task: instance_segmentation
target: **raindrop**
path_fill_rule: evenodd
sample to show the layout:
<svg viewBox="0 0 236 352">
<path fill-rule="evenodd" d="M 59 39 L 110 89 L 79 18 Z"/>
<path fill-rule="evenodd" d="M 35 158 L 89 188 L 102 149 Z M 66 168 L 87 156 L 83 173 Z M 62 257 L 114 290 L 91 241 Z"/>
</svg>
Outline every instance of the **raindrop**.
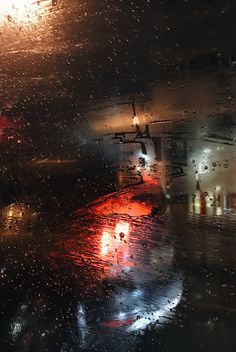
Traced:
<svg viewBox="0 0 236 352">
<path fill-rule="evenodd" d="M 125 237 L 125 235 L 122 231 L 119 235 L 121 240 Z"/>
</svg>

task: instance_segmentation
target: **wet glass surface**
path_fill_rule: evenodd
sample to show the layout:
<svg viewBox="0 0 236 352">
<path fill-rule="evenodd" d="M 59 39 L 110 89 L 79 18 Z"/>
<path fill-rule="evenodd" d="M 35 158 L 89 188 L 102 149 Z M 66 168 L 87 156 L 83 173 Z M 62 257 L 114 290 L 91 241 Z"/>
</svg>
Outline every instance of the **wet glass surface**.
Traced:
<svg viewBox="0 0 236 352">
<path fill-rule="evenodd" d="M 235 350 L 236 301 L 235 296 L 236 201 L 235 164 L 236 158 L 235 79 L 236 53 L 234 40 L 236 4 L 232 1 L 180 0 L 126 1 L 7 0 L 0 2 L 0 293 L 0 351 L 8 352 L 131 351 L 223 351 L 230 352 Z"/>
</svg>

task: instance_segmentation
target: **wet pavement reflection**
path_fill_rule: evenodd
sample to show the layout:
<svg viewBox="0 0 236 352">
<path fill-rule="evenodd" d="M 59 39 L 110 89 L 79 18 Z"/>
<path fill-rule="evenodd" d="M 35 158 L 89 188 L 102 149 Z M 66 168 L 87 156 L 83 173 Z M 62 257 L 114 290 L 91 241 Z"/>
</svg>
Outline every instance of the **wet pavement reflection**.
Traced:
<svg viewBox="0 0 236 352">
<path fill-rule="evenodd" d="M 180 350 L 186 347 L 194 351 L 199 349 L 199 338 L 203 350 L 221 351 L 223 347 L 230 352 L 233 345 L 236 308 L 235 307 L 235 255 L 234 251 L 235 239 L 226 231 L 222 233 L 218 231 L 219 225 L 204 226 L 204 232 L 185 204 L 167 205 L 159 184 L 154 182 L 136 185 L 100 198 L 81 209 L 74 210 L 70 218 L 54 228 L 43 227 L 40 215 L 28 206 L 21 204 L 13 204 L 1 211 L 1 317 L 3 328 L 0 335 L 2 351 L 137 351 L 156 350 L 157 346 L 161 351 L 172 350 Z M 236 221 L 233 218 L 227 228 L 235 227 Z M 220 225 L 222 229 L 227 221 L 222 217 Z"/>
</svg>

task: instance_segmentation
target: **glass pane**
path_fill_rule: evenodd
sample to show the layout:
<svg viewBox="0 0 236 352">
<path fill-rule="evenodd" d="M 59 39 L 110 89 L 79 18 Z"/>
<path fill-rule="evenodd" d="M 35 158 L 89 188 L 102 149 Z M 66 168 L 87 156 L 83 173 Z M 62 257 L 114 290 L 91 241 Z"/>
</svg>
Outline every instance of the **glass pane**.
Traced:
<svg viewBox="0 0 236 352">
<path fill-rule="evenodd" d="M 5 0 L 0 2 L 0 276 L 0 350 L 8 352 L 71 352 L 84 351 L 113 352 L 174 351 L 233 352 L 235 344 L 236 305 L 235 294 L 236 198 L 236 120 L 235 116 L 236 68 L 235 29 L 236 2 L 232 0 L 129 0 Z"/>
</svg>

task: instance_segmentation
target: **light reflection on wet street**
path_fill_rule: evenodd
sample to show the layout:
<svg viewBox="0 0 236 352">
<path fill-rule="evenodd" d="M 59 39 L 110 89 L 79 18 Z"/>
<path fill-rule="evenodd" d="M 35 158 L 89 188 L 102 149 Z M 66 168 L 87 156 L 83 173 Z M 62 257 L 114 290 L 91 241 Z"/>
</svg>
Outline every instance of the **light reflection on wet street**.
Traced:
<svg viewBox="0 0 236 352">
<path fill-rule="evenodd" d="M 94 201 L 82 210 L 74 210 L 70 220 L 65 221 L 50 231 L 39 215 L 27 206 L 13 204 L 2 210 L 1 221 L 1 310 L 1 318 L 4 327 L 1 332 L 1 349 L 7 351 L 80 351 L 131 351 L 156 350 L 157 345 L 161 351 L 187 348 L 197 352 L 200 338 L 203 351 L 213 345 L 215 351 L 221 351 L 223 347 L 230 352 L 233 345 L 233 329 L 235 325 L 235 238 L 228 233 L 236 224 L 236 219 L 223 219 L 216 225 L 212 223 L 203 232 L 196 214 L 194 218 L 184 204 L 166 206 L 159 184 L 153 182 L 129 187 L 124 191 L 119 191 Z M 226 233 L 222 234 L 219 229 L 227 225 Z M 121 201 L 124 193 L 126 197 L 126 202 Z M 171 332 L 173 338 L 168 337 Z"/>
</svg>

